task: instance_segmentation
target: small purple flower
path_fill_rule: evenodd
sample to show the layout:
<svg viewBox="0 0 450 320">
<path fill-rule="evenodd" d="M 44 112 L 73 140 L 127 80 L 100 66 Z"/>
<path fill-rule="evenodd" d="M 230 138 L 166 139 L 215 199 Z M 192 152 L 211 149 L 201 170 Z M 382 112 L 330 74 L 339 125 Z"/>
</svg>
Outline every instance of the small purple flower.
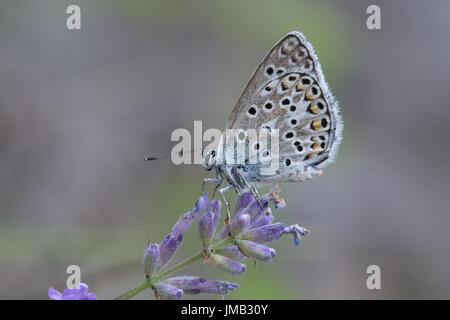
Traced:
<svg viewBox="0 0 450 320">
<path fill-rule="evenodd" d="M 158 299 L 171 300 L 179 300 L 182 298 L 183 294 L 183 290 L 180 289 L 172 285 L 165 283 L 159 282 L 161 283 L 156 283 L 153 288 L 155 292 L 155 294 Z"/>
<path fill-rule="evenodd" d="M 247 255 L 246 257 L 236 246 L 231 246 L 233 247 L 224 247 L 216 250 L 215 253 L 218 254 L 219 254 L 232 259 L 235 260 L 241 261 L 247 259 Z"/>
<path fill-rule="evenodd" d="M 268 224 L 248 231 L 243 234 L 238 238 L 248 240 L 258 243 L 264 243 L 279 239 L 282 235 L 286 233 L 286 226 L 280 222 L 273 224 Z"/>
<path fill-rule="evenodd" d="M 209 211 L 213 213 L 214 215 L 214 226 L 216 227 L 219 221 L 220 215 L 221 203 L 220 201 L 216 199 L 217 200 L 213 200 L 210 202 L 209 203 L 205 209 L 205 211 Z"/>
<path fill-rule="evenodd" d="M 48 290 L 48 295 L 51 300 L 98 300 L 93 292 L 88 293 L 89 289 L 87 285 L 83 283 L 79 283 L 79 288 L 72 289 L 68 288 L 64 290 L 63 294 L 51 287 Z"/>
<path fill-rule="evenodd" d="M 218 293 L 223 297 L 230 291 L 236 289 L 239 285 L 231 282 L 216 280 L 207 280 L 201 277 L 195 276 L 183 276 L 179 277 L 170 278 L 163 281 L 167 283 L 183 290 L 185 294 L 213 293 Z"/>
<path fill-rule="evenodd" d="M 202 194 L 198 200 L 193 210 L 191 211 L 198 212 L 196 213 L 202 212 L 206 205 L 207 205 L 208 201 L 208 195 L 207 193 L 203 195 Z"/>
<path fill-rule="evenodd" d="M 170 260 L 175 252 L 178 248 L 182 241 L 182 234 L 177 237 L 170 233 L 163 240 L 160 245 L 160 251 L 159 268 L 161 268 L 165 266 Z"/>
<path fill-rule="evenodd" d="M 257 228 L 259 227 L 273 223 L 274 219 L 274 217 L 270 208 L 267 208 L 265 212 L 262 214 L 260 214 L 256 217 L 253 220 L 251 224 L 251 229 Z"/>
<path fill-rule="evenodd" d="M 246 272 L 246 265 L 238 262 L 234 260 L 218 254 L 212 254 L 212 255 L 208 257 L 207 261 L 227 272 L 231 273 L 233 275 L 238 275 L 242 274 Z"/>
<path fill-rule="evenodd" d="M 144 249 L 143 261 L 144 267 L 144 271 L 146 275 L 151 276 L 158 266 L 160 254 L 159 245 L 157 244 L 149 244 L 145 250 Z"/>
<path fill-rule="evenodd" d="M 251 192 L 247 191 L 240 195 L 236 202 L 235 209 L 232 216 L 231 223 L 242 215 L 247 213 L 250 217 L 250 227 L 251 229 L 272 223 L 274 220 L 272 213 L 269 207 L 269 201 L 274 204 L 275 209 L 283 208 L 285 204 L 284 200 L 279 198 L 279 187 L 277 185 L 267 193 L 262 196 L 259 202 L 255 200 Z M 228 228 L 224 227 L 215 235 L 215 240 L 224 240 L 228 235 Z"/>
<path fill-rule="evenodd" d="M 198 230 L 202 244 L 205 249 L 209 247 L 210 244 L 215 232 L 214 215 L 211 211 L 208 211 L 202 215 L 199 219 L 198 224 Z"/>
<path fill-rule="evenodd" d="M 248 228 L 250 224 L 250 215 L 246 214 L 241 215 L 235 219 L 233 219 L 230 226 L 232 238 L 237 236 L 243 232 L 247 231 Z"/>
<path fill-rule="evenodd" d="M 238 239 L 237 244 L 240 250 L 246 255 L 253 258 L 263 262 L 269 262 L 274 258 L 276 253 L 274 249 L 264 246 L 263 245 L 246 240 L 239 240 Z"/>
<path fill-rule="evenodd" d="M 174 226 L 171 231 L 163 240 L 160 245 L 160 251 L 159 268 L 164 267 L 170 260 L 182 242 L 183 236 L 185 232 L 189 229 L 199 213 L 203 211 L 207 204 L 208 198 L 208 194 L 200 196 L 197 202 L 195 207 L 193 209 L 182 216 L 180 218 Z"/>
</svg>

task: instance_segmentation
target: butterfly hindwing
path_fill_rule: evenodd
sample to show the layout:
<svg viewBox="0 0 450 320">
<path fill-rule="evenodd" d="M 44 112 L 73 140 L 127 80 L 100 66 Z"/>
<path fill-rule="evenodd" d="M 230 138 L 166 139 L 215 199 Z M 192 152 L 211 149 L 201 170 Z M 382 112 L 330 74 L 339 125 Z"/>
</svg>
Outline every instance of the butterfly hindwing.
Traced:
<svg viewBox="0 0 450 320">
<path fill-rule="evenodd" d="M 262 128 L 279 129 L 280 142 L 279 147 L 280 170 L 311 165 L 322 167 L 333 158 L 341 138 L 342 127 L 337 104 L 332 96 L 324 79 L 320 65 L 311 46 L 299 32 L 291 32 L 275 45 L 260 64 L 241 95 L 226 124 L 226 129 L 257 129 Z"/>
</svg>

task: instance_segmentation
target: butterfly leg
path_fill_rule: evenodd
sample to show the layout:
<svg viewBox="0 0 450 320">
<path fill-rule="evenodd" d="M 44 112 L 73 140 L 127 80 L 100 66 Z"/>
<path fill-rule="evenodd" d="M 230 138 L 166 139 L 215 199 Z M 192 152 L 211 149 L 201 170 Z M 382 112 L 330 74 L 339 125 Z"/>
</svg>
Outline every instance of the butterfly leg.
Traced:
<svg viewBox="0 0 450 320">
<path fill-rule="evenodd" d="M 214 190 L 213 195 L 213 199 L 218 189 L 222 183 L 223 182 L 223 178 L 217 170 L 216 173 L 216 177 L 214 178 L 205 178 L 202 183 L 202 187 L 201 192 L 202 196 L 205 192 L 205 184 L 208 183 L 213 183 L 217 184 Z"/>
<path fill-rule="evenodd" d="M 229 209 L 229 204 L 224 195 L 224 192 L 226 192 L 233 189 L 235 187 L 232 185 L 228 185 L 228 186 L 223 188 L 219 190 L 219 193 L 223 201 L 227 211 L 226 225 L 230 220 L 231 218 L 230 207 Z"/>
<path fill-rule="evenodd" d="M 260 201 L 261 199 L 261 198 L 254 183 L 250 184 L 246 178 L 245 179 L 244 175 L 239 172 L 237 172 L 241 180 L 245 185 L 251 192 L 256 201 L 261 205 Z"/>
</svg>

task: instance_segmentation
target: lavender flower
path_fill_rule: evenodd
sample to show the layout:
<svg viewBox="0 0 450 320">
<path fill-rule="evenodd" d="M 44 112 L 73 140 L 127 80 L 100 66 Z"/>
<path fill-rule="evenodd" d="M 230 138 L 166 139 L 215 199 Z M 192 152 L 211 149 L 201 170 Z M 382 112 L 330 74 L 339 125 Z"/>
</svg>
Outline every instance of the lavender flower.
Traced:
<svg viewBox="0 0 450 320">
<path fill-rule="evenodd" d="M 247 191 L 240 195 L 236 203 L 234 212 L 232 216 L 231 223 L 242 215 L 247 213 L 250 217 L 250 228 L 254 228 L 272 223 L 274 219 L 271 211 L 269 207 L 269 202 L 274 204 L 275 210 L 285 206 L 284 200 L 279 198 L 279 187 L 275 186 L 266 194 L 262 196 L 259 202 L 255 199 L 250 191 Z M 215 239 L 218 240 L 222 240 L 228 237 L 228 228 L 224 227 L 216 234 Z"/>
<path fill-rule="evenodd" d="M 149 244 L 145 250 L 144 251 L 143 260 L 144 268 L 144 272 L 145 272 L 147 276 L 151 276 L 158 266 L 160 254 L 159 244 Z"/>
<path fill-rule="evenodd" d="M 64 290 L 63 294 L 51 287 L 48 290 L 48 295 L 51 300 L 97 300 L 96 296 L 93 292 L 88 293 L 89 288 L 86 284 L 82 283 L 80 283 L 78 288 L 72 289 L 68 288 Z"/>
<path fill-rule="evenodd" d="M 230 258 L 216 254 L 212 254 L 207 260 L 207 261 L 220 268 L 224 271 L 231 273 L 233 275 L 238 275 L 242 274 L 246 272 L 246 265 L 238 262 Z"/>
<path fill-rule="evenodd" d="M 270 262 L 275 256 L 275 250 L 259 244 L 246 240 L 238 240 L 237 243 L 238 248 L 240 249 L 243 254 L 247 256 L 252 257 L 260 261 L 266 262 Z"/>
<path fill-rule="evenodd" d="M 165 283 L 156 283 L 154 286 L 155 295 L 158 299 L 171 300 L 180 300 L 183 296 L 183 290 L 180 289 L 172 285 Z"/>
<path fill-rule="evenodd" d="M 257 202 L 250 191 L 242 193 L 238 198 L 230 221 L 225 221 L 225 226 L 216 232 L 217 226 L 220 220 L 221 203 L 217 200 L 208 201 L 208 195 L 201 196 L 193 209 L 182 215 L 170 232 L 159 244 L 150 244 L 144 251 L 144 270 L 148 278 L 147 287 L 151 287 L 155 292 L 156 297 L 160 299 L 181 299 L 184 294 L 215 293 L 220 294 L 223 298 L 228 292 L 237 288 L 238 284 L 220 280 L 208 280 L 199 276 L 183 276 L 168 278 L 169 275 L 203 256 L 204 261 L 233 275 L 240 275 L 246 272 L 247 266 L 240 262 L 249 258 L 265 262 L 271 262 L 276 254 L 275 250 L 264 245 L 265 243 L 280 239 L 285 234 L 293 234 L 295 245 L 310 231 L 298 225 L 287 226 L 279 222 L 274 222 L 274 217 L 269 206 L 271 202 L 276 210 L 285 206 L 284 200 L 279 198 L 279 187 L 274 187 Z M 160 272 L 168 263 L 182 242 L 184 233 L 189 229 L 198 216 L 198 231 L 203 250 L 194 256 L 168 270 Z"/>
<path fill-rule="evenodd" d="M 258 243 L 264 243 L 279 239 L 286 231 L 286 227 L 284 224 L 277 222 L 279 223 L 264 225 L 260 227 L 255 228 L 246 232 L 240 236 L 241 239 L 248 240 Z"/>
<path fill-rule="evenodd" d="M 163 240 L 160 245 L 160 251 L 159 268 L 163 268 L 170 260 L 180 245 L 182 241 L 184 233 L 188 230 L 199 213 L 203 211 L 203 210 L 207 204 L 208 197 L 207 193 L 199 198 L 194 209 L 187 212 L 187 213 L 180 217 L 179 221 L 175 224 L 171 231 Z"/>
<path fill-rule="evenodd" d="M 185 294 L 213 293 L 218 293 L 223 297 L 230 291 L 235 289 L 240 286 L 234 283 L 218 280 L 207 280 L 201 277 L 195 276 L 183 276 L 166 279 L 164 282 L 176 287 L 182 289 Z"/>
<path fill-rule="evenodd" d="M 242 253 L 237 246 L 234 246 L 230 247 L 226 247 L 220 248 L 214 252 L 217 252 L 215 253 L 229 258 L 240 261 L 247 259 L 247 258 L 248 257 L 243 254 Z"/>
<path fill-rule="evenodd" d="M 232 220 L 230 227 L 231 231 L 231 237 L 235 237 L 244 232 L 249 228 L 250 222 L 251 219 L 249 214 L 243 214 L 238 217 Z"/>
</svg>

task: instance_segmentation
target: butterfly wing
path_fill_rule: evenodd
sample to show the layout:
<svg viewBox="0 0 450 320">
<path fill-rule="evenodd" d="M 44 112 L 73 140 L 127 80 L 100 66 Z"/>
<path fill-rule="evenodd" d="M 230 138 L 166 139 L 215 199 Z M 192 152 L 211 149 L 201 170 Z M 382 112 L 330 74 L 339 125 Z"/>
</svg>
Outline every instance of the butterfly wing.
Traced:
<svg viewBox="0 0 450 320">
<path fill-rule="evenodd" d="M 277 181 L 290 181 L 299 180 L 295 173 L 298 168 L 302 169 L 313 166 L 321 168 L 325 166 L 334 159 L 338 147 L 341 140 L 342 124 L 337 102 L 332 95 L 324 78 L 320 65 L 312 47 L 302 34 L 294 31 L 288 34 L 274 46 L 260 64 L 241 95 L 226 124 L 226 129 L 257 129 L 262 128 L 279 129 L 280 142 L 279 147 L 279 161 L 280 167 Z M 259 147 L 255 145 L 250 147 Z"/>
</svg>

